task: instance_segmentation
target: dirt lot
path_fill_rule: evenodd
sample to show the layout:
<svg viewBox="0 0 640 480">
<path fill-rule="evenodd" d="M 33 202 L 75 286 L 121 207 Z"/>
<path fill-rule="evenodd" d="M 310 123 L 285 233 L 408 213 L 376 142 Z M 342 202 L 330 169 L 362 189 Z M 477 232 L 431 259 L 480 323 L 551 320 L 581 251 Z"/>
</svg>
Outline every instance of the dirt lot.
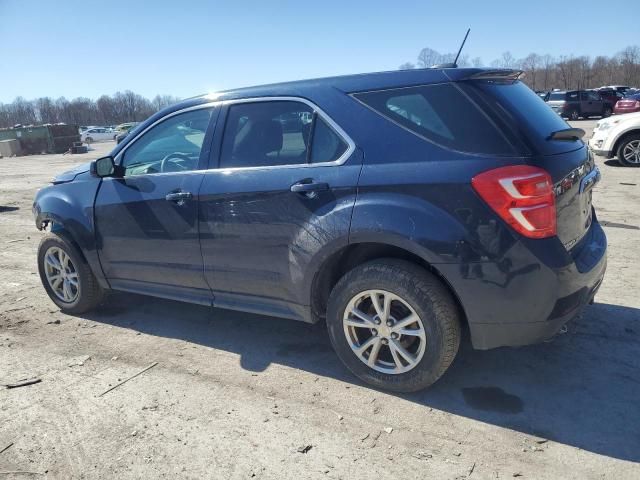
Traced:
<svg viewBox="0 0 640 480">
<path fill-rule="evenodd" d="M 323 327 L 124 294 L 114 295 L 104 311 L 79 318 L 61 314 L 48 299 L 36 274 L 35 252 L 40 236 L 32 221 L 31 204 L 35 191 L 57 173 L 109 150 L 112 144 L 99 144 L 91 154 L 74 156 L 49 155 L 0 160 L 0 384 L 38 376 L 42 383 L 13 389 L 0 388 L 0 478 L 319 478 L 556 479 L 640 479 L 640 256 L 640 169 L 619 168 L 616 162 L 597 159 L 604 176 L 595 193 L 595 205 L 609 238 L 609 270 L 595 303 L 556 340 L 537 346 L 481 352 L 473 351 L 466 340 L 452 368 L 431 390 L 411 395 L 394 395 L 370 389 L 345 371 L 333 353 Z M 155 362 L 156 366 L 101 397 L 100 393 Z M 594 121 L 575 123 L 592 127 Z"/>
</svg>

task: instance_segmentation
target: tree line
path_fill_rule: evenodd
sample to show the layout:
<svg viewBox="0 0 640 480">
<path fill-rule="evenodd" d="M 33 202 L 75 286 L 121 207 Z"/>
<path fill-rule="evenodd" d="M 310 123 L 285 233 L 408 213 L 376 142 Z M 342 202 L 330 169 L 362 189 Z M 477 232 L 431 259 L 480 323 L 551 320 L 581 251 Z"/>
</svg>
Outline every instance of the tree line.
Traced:
<svg viewBox="0 0 640 480">
<path fill-rule="evenodd" d="M 103 95 L 96 100 L 80 97 L 70 100 L 63 97 L 55 99 L 46 96 L 30 101 L 18 96 L 12 103 L 4 104 L 0 103 L 0 128 L 12 127 L 17 124 L 28 125 L 52 124 L 61 123 L 83 125 L 114 125 L 127 122 L 140 121 L 165 107 L 177 102 L 179 98 L 169 95 L 158 95 L 150 100 L 131 91 L 116 92 L 113 96 Z"/>
<path fill-rule="evenodd" d="M 29 125 L 33 124 L 62 123 L 82 125 L 110 125 L 133 121 L 141 121 L 161 109 L 178 101 L 177 97 L 169 95 L 158 95 L 150 100 L 129 90 L 111 95 L 103 95 L 96 100 L 80 97 L 70 100 L 63 97 L 55 99 L 46 96 L 30 101 L 18 96 L 12 103 L 0 104 L 0 128 L 12 127 L 17 124 Z M 492 61 L 488 66 L 520 69 L 525 72 L 524 82 L 535 90 L 596 88 L 605 85 L 625 85 L 640 87 L 640 46 L 630 46 L 611 56 L 584 56 L 564 55 L 557 57 L 532 53 L 521 59 L 516 58 L 507 50 L 500 58 Z M 422 48 L 415 61 L 401 64 L 399 69 L 427 68 L 436 64 L 451 63 L 456 58 L 454 53 L 442 54 L 430 48 Z M 479 67 L 485 65 L 480 57 L 471 58 L 463 54 L 458 61 L 459 66 Z"/>
<path fill-rule="evenodd" d="M 525 72 L 524 82 L 534 90 L 550 90 L 554 88 L 567 89 L 584 89 L 595 88 L 606 85 L 626 85 L 634 87 L 640 87 L 640 46 L 630 46 L 611 56 L 597 56 L 593 58 L 589 56 L 564 55 L 557 57 L 547 54 L 541 55 L 533 52 L 521 59 L 515 57 L 508 51 L 504 52 L 500 58 L 492 61 L 488 66 L 494 67 L 519 69 Z M 427 68 L 436 64 L 451 63 L 455 58 L 455 53 L 448 53 L 442 54 L 430 48 L 423 48 L 419 53 L 415 63 L 407 62 L 400 65 L 399 69 Z M 470 58 L 466 55 L 462 55 L 457 62 L 459 66 L 470 67 L 479 67 L 485 65 L 480 57 Z"/>
</svg>

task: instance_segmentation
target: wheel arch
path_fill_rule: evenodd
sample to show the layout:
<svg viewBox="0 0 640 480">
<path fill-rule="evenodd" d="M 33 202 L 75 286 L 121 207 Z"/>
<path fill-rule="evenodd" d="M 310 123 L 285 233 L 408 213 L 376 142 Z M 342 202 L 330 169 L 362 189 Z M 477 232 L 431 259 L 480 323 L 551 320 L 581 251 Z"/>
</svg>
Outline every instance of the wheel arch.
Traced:
<svg viewBox="0 0 640 480">
<path fill-rule="evenodd" d="M 640 128 L 635 128 L 626 131 L 618 136 L 613 145 L 612 152 L 615 156 L 617 156 L 619 148 L 624 141 L 631 136 L 636 135 L 640 135 Z"/>
<path fill-rule="evenodd" d="M 329 295 L 341 277 L 354 268 L 364 263 L 378 259 L 390 258 L 404 260 L 420 266 L 440 279 L 443 284 L 451 294 L 457 306 L 464 323 L 468 323 L 467 316 L 459 296 L 451 284 L 435 265 L 416 252 L 401 246 L 392 243 L 367 241 L 358 243 L 351 243 L 339 249 L 326 258 L 315 275 L 311 285 L 310 299 L 312 317 L 316 320 L 325 317 Z"/>
<path fill-rule="evenodd" d="M 109 288 L 108 282 L 104 277 L 98 256 L 94 230 L 92 209 L 86 209 L 87 205 L 92 204 L 92 192 L 83 189 L 81 195 L 74 195 L 75 191 L 66 191 L 73 186 L 73 182 L 66 184 L 56 185 L 52 188 L 45 188 L 36 195 L 33 206 L 36 227 L 40 230 L 47 229 L 63 237 L 75 246 L 89 266 L 102 288 Z"/>
</svg>

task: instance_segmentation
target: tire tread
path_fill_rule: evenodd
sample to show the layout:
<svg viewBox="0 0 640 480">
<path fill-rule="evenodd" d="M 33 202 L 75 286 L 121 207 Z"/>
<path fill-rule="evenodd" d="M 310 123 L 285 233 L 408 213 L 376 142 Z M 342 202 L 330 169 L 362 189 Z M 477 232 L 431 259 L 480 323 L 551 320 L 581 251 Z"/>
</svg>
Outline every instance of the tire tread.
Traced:
<svg viewBox="0 0 640 480">
<path fill-rule="evenodd" d="M 353 269 L 342 277 L 333 289 L 329 300 L 328 321 L 331 321 L 329 316 L 338 316 L 335 322 L 342 322 L 341 311 L 337 303 L 342 292 L 348 291 L 349 287 L 363 278 L 375 281 L 392 279 L 401 289 L 422 298 L 424 302 L 423 307 L 431 311 L 441 332 L 441 351 L 437 363 L 427 370 L 414 373 L 420 366 L 406 374 L 392 375 L 379 373 L 372 370 L 370 375 L 362 375 L 346 364 L 355 374 L 364 380 L 377 386 L 391 390 L 407 392 L 423 389 L 432 384 L 441 377 L 455 359 L 460 345 L 461 330 L 460 313 L 458 307 L 451 294 L 438 277 L 419 266 L 404 260 L 389 258 L 370 261 Z M 382 382 L 380 377 L 388 377 Z"/>
<path fill-rule="evenodd" d="M 74 243 L 70 240 L 62 233 L 49 232 L 44 235 L 39 244 L 38 249 L 38 264 L 40 276 L 45 289 L 54 303 L 60 307 L 63 312 L 74 314 L 83 313 L 93 309 L 103 301 L 105 295 L 105 291 L 99 284 L 84 257 Z M 50 288 L 43 271 L 40 259 L 46 249 L 47 243 L 54 243 L 73 255 L 81 284 L 81 297 L 75 305 L 70 306 L 58 300 L 55 296 L 50 293 Z"/>
</svg>

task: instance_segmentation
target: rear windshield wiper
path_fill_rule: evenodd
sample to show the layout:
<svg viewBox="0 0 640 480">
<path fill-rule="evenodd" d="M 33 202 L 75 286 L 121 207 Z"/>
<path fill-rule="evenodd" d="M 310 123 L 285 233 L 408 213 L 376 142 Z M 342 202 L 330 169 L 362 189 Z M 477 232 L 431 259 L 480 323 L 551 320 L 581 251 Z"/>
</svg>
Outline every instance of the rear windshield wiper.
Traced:
<svg viewBox="0 0 640 480">
<path fill-rule="evenodd" d="M 566 128 L 568 129 L 559 130 L 551 133 L 547 140 L 554 140 L 575 141 L 580 140 L 585 134 L 585 130 L 578 128 Z"/>
</svg>

